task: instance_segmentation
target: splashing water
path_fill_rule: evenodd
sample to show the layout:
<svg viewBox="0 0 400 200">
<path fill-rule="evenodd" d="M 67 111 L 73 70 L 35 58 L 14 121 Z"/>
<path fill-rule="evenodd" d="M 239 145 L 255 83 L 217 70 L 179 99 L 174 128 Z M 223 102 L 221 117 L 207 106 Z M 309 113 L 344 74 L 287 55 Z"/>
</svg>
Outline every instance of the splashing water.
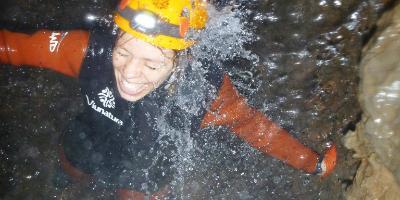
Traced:
<svg viewBox="0 0 400 200">
<path fill-rule="evenodd" d="M 258 61 L 258 57 L 256 55 L 245 49 L 245 44 L 255 40 L 256 36 L 252 33 L 250 29 L 245 27 L 244 24 L 245 11 L 241 11 L 238 9 L 234 9 L 231 7 L 227 7 L 219 11 L 218 11 L 213 7 L 209 5 L 209 20 L 206 29 L 192 36 L 197 42 L 191 49 L 191 53 L 193 57 L 215 61 L 219 61 L 237 58 L 238 57 L 244 58 L 250 60 L 254 60 Z"/>
<path fill-rule="evenodd" d="M 207 162 L 203 158 L 195 157 L 207 151 L 211 151 L 214 149 L 203 149 L 195 138 L 199 128 L 195 121 L 201 119 L 205 109 L 209 106 L 210 100 L 215 99 L 218 88 L 209 81 L 215 81 L 207 78 L 209 74 L 219 70 L 223 70 L 223 62 L 229 60 L 236 58 L 241 58 L 251 60 L 255 63 L 259 59 L 244 48 L 245 44 L 255 39 L 254 35 L 249 30 L 245 28 L 241 20 L 242 13 L 237 10 L 225 9 L 218 11 L 210 6 L 210 19 L 206 29 L 198 33 L 193 33 L 190 37 L 195 38 L 198 42 L 187 51 L 181 53 L 178 63 L 177 72 L 170 79 L 164 89 L 168 89 L 173 88 L 174 93 L 167 98 L 165 105 L 160 106 L 161 113 L 156 120 L 156 127 L 159 133 L 157 141 L 162 145 L 173 144 L 175 150 L 171 159 L 175 175 L 174 179 L 171 184 L 174 189 L 176 198 L 186 199 L 193 195 L 193 191 L 189 192 L 186 191 L 188 187 L 195 187 L 196 181 L 191 178 L 199 165 L 215 165 L 215 163 Z M 217 130 L 207 130 L 201 134 L 210 135 L 210 140 L 217 134 Z M 151 159 L 157 160 L 162 156 L 161 152 L 157 152 L 155 157 Z M 222 79 L 222 73 L 221 73 L 215 78 Z"/>
</svg>

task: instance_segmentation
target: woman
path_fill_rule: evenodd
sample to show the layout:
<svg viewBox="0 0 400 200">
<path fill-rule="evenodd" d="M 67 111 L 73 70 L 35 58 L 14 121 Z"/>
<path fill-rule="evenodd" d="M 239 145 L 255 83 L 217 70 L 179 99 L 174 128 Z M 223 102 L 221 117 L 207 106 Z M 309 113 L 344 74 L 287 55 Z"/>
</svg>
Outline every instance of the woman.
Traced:
<svg viewBox="0 0 400 200">
<path fill-rule="evenodd" d="M 0 62 L 5 64 L 38 66 L 50 69 L 79 79 L 86 109 L 72 122 L 62 137 L 60 159 L 64 170 L 76 180 L 91 182 L 115 189 L 120 199 L 142 199 L 147 195 L 160 197 L 172 178 L 171 163 L 173 159 L 174 146 L 162 142 L 157 122 L 162 110 L 177 93 L 171 85 L 172 79 L 181 72 L 177 68 L 181 52 L 196 43 L 186 37 L 188 32 L 202 29 L 206 26 L 207 14 L 203 1 L 181 0 L 177 1 L 161 0 L 122 0 L 114 17 L 115 22 L 119 29 L 119 33 L 75 31 L 63 32 L 39 31 L 31 35 L 11 32 L 4 30 L 0 30 Z M 323 157 L 301 144 L 285 130 L 281 128 L 262 113 L 248 106 L 243 98 L 238 93 L 227 75 L 217 68 L 211 66 L 207 73 L 207 83 L 218 91 L 214 95 L 203 95 L 205 104 L 191 116 L 191 130 L 215 126 L 226 126 L 235 134 L 255 148 L 307 173 L 316 173 L 326 177 L 334 169 L 336 162 L 336 146 L 329 148 Z M 179 108 L 167 107 L 170 111 L 169 123 L 176 127 L 186 126 L 179 118 Z"/>
</svg>

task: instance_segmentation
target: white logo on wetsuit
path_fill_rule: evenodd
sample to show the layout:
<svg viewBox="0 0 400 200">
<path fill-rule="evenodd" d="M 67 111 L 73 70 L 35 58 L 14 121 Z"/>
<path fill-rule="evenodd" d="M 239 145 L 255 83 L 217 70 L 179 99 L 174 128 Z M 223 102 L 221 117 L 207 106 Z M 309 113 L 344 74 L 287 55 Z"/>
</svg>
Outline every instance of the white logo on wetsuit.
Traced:
<svg viewBox="0 0 400 200">
<path fill-rule="evenodd" d="M 94 100 L 90 100 L 89 96 L 87 95 L 86 94 L 87 104 L 87 105 L 93 109 L 93 110 L 110 119 L 119 125 L 123 126 L 122 125 L 124 124 L 123 121 L 114 116 L 112 113 L 99 106 L 97 106 Z"/>
<path fill-rule="evenodd" d="M 102 102 L 104 107 L 109 108 L 115 108 L 115 99 L 111 91 L 107 86 L 105 89 L 103 89 L 101 93 L 98 93 L 100 101 L 101 102 Z"/>
<path fill-rule="evenodd" d="M 54 51 L 58 50 L 59 46 L 59 45 L 61 42 L 65 37 L 68 33 L 69 32 L 62 33 L 62 34 L 59 32 L 53 32 L 52 31 L 51 36 L 49 36 L 50 41 L 49 44 L 49 50 L 50 52 L 54 52 Z M 58 36 L 62 36 L 61 37 L 59 41 Z"/>
</svg>

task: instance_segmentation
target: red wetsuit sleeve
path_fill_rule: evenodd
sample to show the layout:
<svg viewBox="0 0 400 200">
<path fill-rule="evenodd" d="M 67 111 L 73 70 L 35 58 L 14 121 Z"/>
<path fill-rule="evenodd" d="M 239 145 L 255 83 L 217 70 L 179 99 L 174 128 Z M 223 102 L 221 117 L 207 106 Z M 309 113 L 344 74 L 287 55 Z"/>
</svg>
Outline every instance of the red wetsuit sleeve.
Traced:
<svg viewBox="0 0 400 200">
<path fill-rule="evenodd" d="M 62 73 L 69 76 L 77 77 L 79 74 L 80 68 L 87 49 L 89 34 L 87 31 L 75 30 L 77 31 L 64 32 L 50 31 L 44 30 L 38 31 L 33 34 L 28 34 L 12 32 L 5 30 L 0 30 L 0 63 L 16 65 L 27 65 L 47 68 Z"/>
<path fill-rule="evenodd" d="M 221 125 L 229 127 L 232 132 L 247 142 L 252 146 L 267 154 L 272 156 L 298 169 L 311 173 L 315 172 L 318 161 L 319 155 L 315 152 L 302 144 L 285 130 L 275 123 L 262 113 L 251 107 L 247 104 L 243 97 L 241 97 L 227 75 L 225 75 L 218 97 L 212 103 L 210 109 L 204 116 L 201 126 L 203 128 L 212 125 Z"/>
</svg>

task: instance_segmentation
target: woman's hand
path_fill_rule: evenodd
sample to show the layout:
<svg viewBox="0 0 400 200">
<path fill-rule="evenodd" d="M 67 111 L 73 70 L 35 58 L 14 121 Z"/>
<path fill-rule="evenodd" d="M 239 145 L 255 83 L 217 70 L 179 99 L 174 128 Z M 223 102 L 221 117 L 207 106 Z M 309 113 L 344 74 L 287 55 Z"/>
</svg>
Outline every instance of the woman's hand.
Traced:
<svg viewBox="0 0 400 200">
<path fill-rule="evenodd" d="M 333 145 L 328 146 L 325 152 L 322 160 L 318 163 L 317 168 L 317 174 L 318 174 L 323 178 L 327 176 L 332 173 L 336 165 L 337 155 L 337 149 L 335 144 L 331 144 Z"/>
</svg>

